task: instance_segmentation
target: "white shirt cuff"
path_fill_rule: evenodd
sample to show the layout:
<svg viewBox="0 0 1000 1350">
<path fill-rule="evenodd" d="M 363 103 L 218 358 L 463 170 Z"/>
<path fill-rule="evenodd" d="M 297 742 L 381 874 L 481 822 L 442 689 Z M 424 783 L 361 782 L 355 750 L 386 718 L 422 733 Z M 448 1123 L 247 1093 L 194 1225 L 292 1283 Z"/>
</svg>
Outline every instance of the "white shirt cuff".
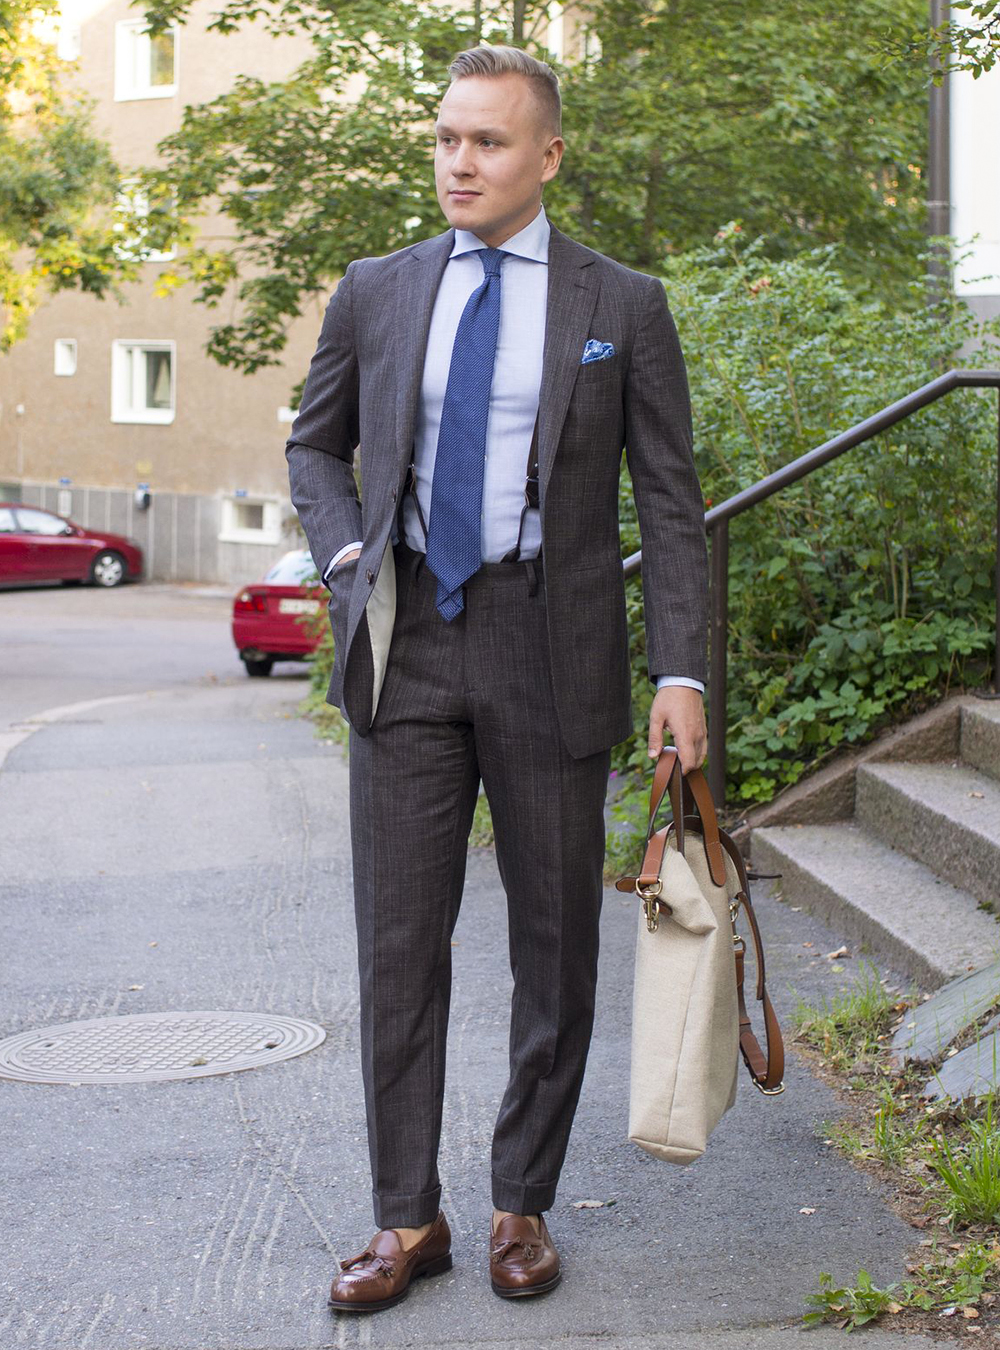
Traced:
<svg viewBox="0 0 1000 1350">
<path fill-rule="evenodd" d="M 689 677 L 677 676 L 661 675 L 656 678 L 656 684 L 657 690 L 667 686 L 681 686 L 693 688 L 704 694 L 705 690 L 705 686 L 703 682 Z"/>
<path fill-rule="evenodd" d="M 362 549 L 362 541 L 355 541 L 345 546 L 336 553 L 330 561 L 323 574 L 323 581 L 325 582 L 334 568 L 346 554 L 356 549 Z"/>
</svg>

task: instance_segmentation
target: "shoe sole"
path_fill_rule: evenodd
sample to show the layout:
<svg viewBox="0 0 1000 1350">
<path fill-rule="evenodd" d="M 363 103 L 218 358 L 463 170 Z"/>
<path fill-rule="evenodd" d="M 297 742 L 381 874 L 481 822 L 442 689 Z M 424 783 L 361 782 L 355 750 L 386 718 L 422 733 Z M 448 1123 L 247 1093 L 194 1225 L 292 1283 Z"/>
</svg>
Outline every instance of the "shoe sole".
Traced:
<svg viewBox="0 0 1000 1350">
<path fill-rule="evenodd" d="M 548 1292 L 556 1287 L 561 1282 L 561 1271 L 545 1282 L 536 1285 L 517 1288 L 507 1288 L 499 1286 L 491 1280 L 491 1286 L 494 1293 L 501 1298 L 512 1298 L 532 1296 Z"/>
<path fill-rule="evenodd" d="M 338 1312 L 366 1313 L 379 1311 L 396 1305 L 407 1297 L 414 1281 L 420 1278 L 426 1278 L 445 1273 L 453 1268 L 452 1254 L 448 1253 L 414 1270 L 406 1287 L 396 1295 L 386 1299 L 368 1302 L 340 1301 L 329 1298 L 328 1305 Z"/>
</svg>

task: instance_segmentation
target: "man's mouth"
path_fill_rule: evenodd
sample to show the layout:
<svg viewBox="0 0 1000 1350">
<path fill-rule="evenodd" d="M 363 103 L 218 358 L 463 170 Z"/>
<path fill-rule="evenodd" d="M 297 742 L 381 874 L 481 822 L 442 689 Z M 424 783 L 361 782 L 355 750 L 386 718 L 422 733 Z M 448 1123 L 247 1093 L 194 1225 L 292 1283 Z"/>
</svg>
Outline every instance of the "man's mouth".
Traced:
<svg viewBox="0 0 1000 1350">
<path fill-rule="evenodd" d="M 460 198 L 469 198 L 480 195 L 478 191 L 463 189 L 452 189 L 449 193 L 450 196 Z"/>
</svg>

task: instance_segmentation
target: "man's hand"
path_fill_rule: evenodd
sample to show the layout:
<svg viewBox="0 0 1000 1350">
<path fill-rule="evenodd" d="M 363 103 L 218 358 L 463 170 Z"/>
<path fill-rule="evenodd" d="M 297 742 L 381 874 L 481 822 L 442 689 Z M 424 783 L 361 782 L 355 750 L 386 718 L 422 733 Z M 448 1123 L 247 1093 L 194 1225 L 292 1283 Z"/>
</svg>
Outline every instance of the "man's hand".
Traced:
<svg viewBox="0 0 1000 1350">
<path fill-rule="evenodd" d="M 361 552 L 361 549 L 356 549 L 344 555 L 341 559 L 339 559 L 334 570 L 342 565 L 359 557 Z"/>
<path fill-rule="evenodd" d="M 697 689 L 681 685 L 668 685 L 657 691 L 651 708 L 648 737 L 649 757 L 658 758 L 663 746 L 665 728 L 670 732 L 679 755 L 683 774 L 703 764 L 707 750 L 707 732 L 703 696 Z"/>
</svg>

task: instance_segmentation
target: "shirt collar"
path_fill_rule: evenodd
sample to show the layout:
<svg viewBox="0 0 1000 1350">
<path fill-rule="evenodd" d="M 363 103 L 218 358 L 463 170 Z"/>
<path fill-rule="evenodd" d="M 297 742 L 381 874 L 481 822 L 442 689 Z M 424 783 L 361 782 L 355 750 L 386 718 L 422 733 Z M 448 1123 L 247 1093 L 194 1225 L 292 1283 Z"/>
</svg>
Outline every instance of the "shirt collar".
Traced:
<svg viewBox="0 0 1000 1350">
<path fill-rule="evenodd" d="M 530 223 L 501 245 L 502 250 L 526 259 L 547 264 L 550 228 L 544 209 L 540 207 L 538 214 Z M 454 245 L 450 258 L 488 247 L 472 232 L 456 228 Z"/>
</svg>

